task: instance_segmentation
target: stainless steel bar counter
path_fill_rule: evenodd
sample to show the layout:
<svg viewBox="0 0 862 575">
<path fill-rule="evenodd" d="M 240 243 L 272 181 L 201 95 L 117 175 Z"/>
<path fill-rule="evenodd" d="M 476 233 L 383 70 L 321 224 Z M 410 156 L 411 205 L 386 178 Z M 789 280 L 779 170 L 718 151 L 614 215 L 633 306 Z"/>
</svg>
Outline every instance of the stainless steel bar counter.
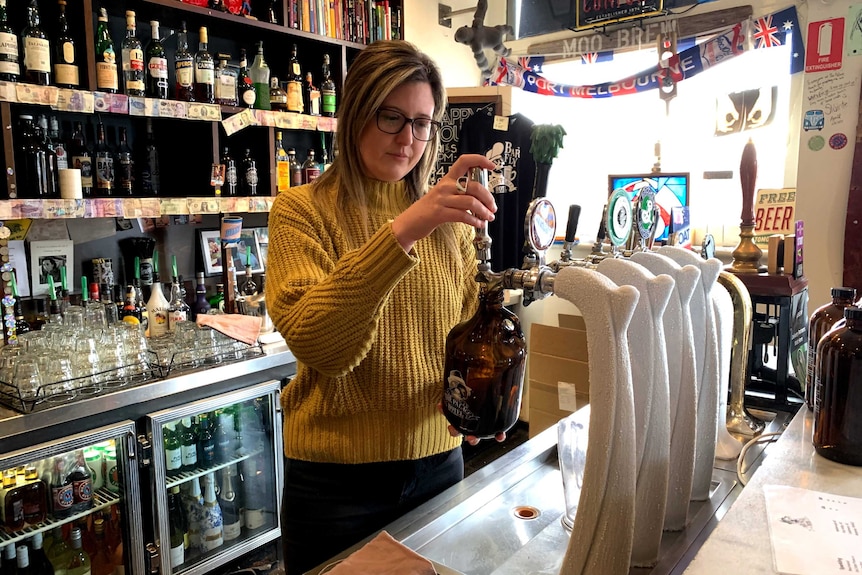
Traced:
<svg viewBox="0 0 862 575">
<path fill-rule="evenodd" d="M 561 523 L 564 509 L 562 481 L 557 456 L 557 431 L 555 425 L 481 469 L 430 501 L 385 527 L 394 538 L 434 562 L 439 575 L 497 575 L 558 574 L 569 538 Z M 631 569 L 632 574 L 681 574 L 697 550 L 742 491 L 736 472 L 735 461 L 717 461 L 714 470 L 710 500 L 702 502 L 692 502 L 689 509 L 690 526 L 680 533 L 664 533 L 660 562 L 652 569 Z M 768 430 L 782 430 L 788 419 L 787 414 L 753 413 L 770 421 Z M 328 567 L 362 546 L 364 541 L 308 573 L 315 575 L 325 573 Z M 746 457 L 747 466 L 758 466 L 763 449 L 752 449 Z M 581 422 L 588 424 L 590 411 L 588 406 L 576 413 Z"/>
</svg>

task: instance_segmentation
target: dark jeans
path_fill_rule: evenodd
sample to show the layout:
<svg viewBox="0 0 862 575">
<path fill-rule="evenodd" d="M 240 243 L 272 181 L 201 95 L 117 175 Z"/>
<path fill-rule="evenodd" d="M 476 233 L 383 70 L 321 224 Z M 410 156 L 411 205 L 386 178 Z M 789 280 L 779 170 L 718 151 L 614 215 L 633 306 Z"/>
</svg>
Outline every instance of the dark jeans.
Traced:
<svg viewBox="0 0 862 575">
<path fill-rule="evenodd" d="M 299 575 L 324 562 L 377 531 L 404 514 L 463 479 L 464 467 L 462 452 L 459 447 L 451 451 L 417 460 L 359 464 L 339 464 L 317 463 L 285 459 L 285 480 L 282 510 L 282 541 L 287 575 Z"/>
</svg>

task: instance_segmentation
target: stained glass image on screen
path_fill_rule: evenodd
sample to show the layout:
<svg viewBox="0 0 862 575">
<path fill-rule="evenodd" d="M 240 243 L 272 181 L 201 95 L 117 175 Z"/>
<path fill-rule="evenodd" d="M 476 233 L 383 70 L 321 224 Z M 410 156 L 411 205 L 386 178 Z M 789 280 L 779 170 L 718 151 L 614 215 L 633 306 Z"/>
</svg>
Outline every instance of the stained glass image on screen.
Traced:
<svg viewBox="0 0 862 575">
<path fill-rule="evenodd" d="M 673 174 L 644 174 L 622 175 L 609 175 L 609 194 L 620 188 L 625 189 L 631 199 L 638 195 L 640 189 L 645 186 L 650 186 L 656 191 L 656 202 L 660 210 L 660 217 L 655 237 L 656 243 L 669 238 L 672 207 L 689 206 L 689 173 L 675 173 Z"/>
</svg>

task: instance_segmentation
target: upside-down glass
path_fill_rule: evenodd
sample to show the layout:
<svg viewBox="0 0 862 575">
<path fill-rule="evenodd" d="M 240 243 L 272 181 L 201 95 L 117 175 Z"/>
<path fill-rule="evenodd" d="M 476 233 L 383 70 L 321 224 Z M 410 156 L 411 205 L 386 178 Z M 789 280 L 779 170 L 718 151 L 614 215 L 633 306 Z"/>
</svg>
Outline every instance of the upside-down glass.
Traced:
<svg viewBox="0 0 862 575">
<path fill-rule="evenodd" d="M 586 459 L 587 435 L 584 425 L 576 419 L 577 411 L 571 415 L 559 421 L 557 425 L 558 435 L 558 461 L 562 477 L 565 505 L 565 512 L 561 518 L 564 528 L 568 531 L 572 530 L 579 503 Z"/>
<path fill-rule="evenodd" d="M 13 369 L 12 378 L 12 385 L 17 389 L 20 399 L 24 401 L 34 401 L 40 397 L 43 383 L 37 360 L 33 357 L 19 357 L 16 361 Z"/>
</svg>

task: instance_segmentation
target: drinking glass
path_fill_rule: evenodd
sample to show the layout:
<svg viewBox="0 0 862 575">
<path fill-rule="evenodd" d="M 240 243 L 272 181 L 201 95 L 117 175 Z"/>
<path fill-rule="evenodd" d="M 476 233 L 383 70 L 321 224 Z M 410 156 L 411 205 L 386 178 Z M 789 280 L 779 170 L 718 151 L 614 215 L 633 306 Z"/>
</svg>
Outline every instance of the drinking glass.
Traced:
<svg viewBox="0 0 862 575">
<path fill-rule="evenodd" d="M 562 477 L 564 491 L 565 511 L 561 519 L 564 527 L 567 531 L 571 532 L 577 512 L 583 479 L 584 469 L 586 459 L 587 435 L 584 425 L 575 418 L 576 413 L 573 414 L 559 421 L 557 425 L 558 433 L 558 460 Z"/>
<path fill-rule="evenodd" d="M 70 305 L 66 309 L 63 315 L 63 326 L 67 326 L 75 329 L 79 329 L 83 330 L 85 323 L 85 311 L 83 307 Z"/>
<path fill-rule="evenodd" d="M 13 373 L 14 365 L 22 350 L 21 345 L 17 345 L 13 346 L 5 346 L 0 349 L 0 382 L 6 383 L 11 385 Z"/>
<path fill-rule="evenodd" d="M 38 363 L 34 357 L 19 357 L 15 363 L 13 370 L 12 383 L 17 389 L 20 397 L 23 401 L 35 401 L 39 396 L 43 382 Z"/>
</svg>

